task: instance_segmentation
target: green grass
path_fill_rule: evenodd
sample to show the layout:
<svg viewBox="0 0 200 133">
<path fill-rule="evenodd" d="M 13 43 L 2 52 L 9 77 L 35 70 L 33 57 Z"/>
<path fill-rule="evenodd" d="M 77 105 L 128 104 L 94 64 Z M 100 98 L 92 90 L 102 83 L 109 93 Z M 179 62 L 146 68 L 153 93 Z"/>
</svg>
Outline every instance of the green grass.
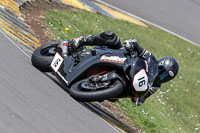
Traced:
<svg viewBox="0 0 200 133">
<path fill-rule="evenodd" d="M 143 130 L 148 133 L 179 133 L 193 133 L 200 132 L 200 87 L 200 48 L 172 35 L 154 27 L 147 28 L 133 24 L 123 21 L 114 19 L 100 15 L 81 11 L 80 12 L 68 11 L 49 10 L 46 14 L 45 22 L 54 34 L 54 40 L 70 39 L 81 36 L 91 34 L 97 34 L 107 30 L 113 31 L 120 37 L 122 42 L 127 39 L 132 37 L 136 38 L 141 45 L 142 46 L 150 51 L 158 58 L 169 55 L 175 57 L 178 61 L 180 65 L 180 69 L 179 73 L 176 78 L 172 81 L 163 85 L 160 91 L 159 91 L 154 95 L 149 98 L 142 106 L 136 108 L 132 104 L 129 99 L 124 99 L 117 102 L 121 109 L 126 115 L 132 119 L 133 123 Z M 69 31 L 65 32 L 65 27 L 69 27 Z"/>
</svg>

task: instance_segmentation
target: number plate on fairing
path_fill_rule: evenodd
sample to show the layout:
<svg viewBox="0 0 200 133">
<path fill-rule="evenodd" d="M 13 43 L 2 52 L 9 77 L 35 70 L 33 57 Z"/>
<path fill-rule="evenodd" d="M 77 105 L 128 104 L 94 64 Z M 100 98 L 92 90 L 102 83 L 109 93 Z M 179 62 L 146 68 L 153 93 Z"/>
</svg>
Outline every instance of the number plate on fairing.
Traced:
<svg viewBox="0 0 200 133">
<path fill-rule="evenodd" d="M 132 84 L 136 91 L 140 92 L 141 91 L 146 91 L 148 88 L 148 78 L 146 73 L 144 69 L 141 70 L 137 73 L 135 75 L 133 79 L 133 84 Z"/>
<path fill-rule="evenodd" d="M 56 54 L 52 62 L 51 61 L 51 66 L 54 71 L 57 72 L 59 69 L 64 60 L 60 54 L 58 53 L 56 53 Z"/>
</svg>

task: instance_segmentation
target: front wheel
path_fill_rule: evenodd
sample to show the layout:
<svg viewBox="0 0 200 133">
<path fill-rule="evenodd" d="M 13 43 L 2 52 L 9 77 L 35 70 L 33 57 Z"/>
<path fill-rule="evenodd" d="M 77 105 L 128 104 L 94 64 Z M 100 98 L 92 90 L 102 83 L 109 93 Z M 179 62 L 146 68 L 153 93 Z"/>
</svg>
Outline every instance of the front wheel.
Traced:
<svg viewBox="0 0 200 133">
<path fill-rule="evenodd" d="M 50 65 L 56 53 L 56 50 L 57 46 L 61 43 L 59 42 L 54 42 L 46 44 L 45 44 L 36 49 L 32 55 L 31 59 L 32 65 L 36 67 L 38 69 L 43 72 L 48 72 L 52 71 L 50 69 Z"/>
<path fill-rule="evenodd" d="M 122 93 L 123 89 L 123 84 L 118 80 L 114 80 L 109 82 L 101 83 L 99 86 L 101 85 L 101 87 L 95 88 L 95 87 L 88 79 L 84 79 L 84 80 L 79 81 L 73 85 L 72 86 L 69 91 L 70 95 L 75 99 L 79 101 L 85 102 L 102 101 L 107 99 L 116 97 L 120 95 Z"/>
</svg>

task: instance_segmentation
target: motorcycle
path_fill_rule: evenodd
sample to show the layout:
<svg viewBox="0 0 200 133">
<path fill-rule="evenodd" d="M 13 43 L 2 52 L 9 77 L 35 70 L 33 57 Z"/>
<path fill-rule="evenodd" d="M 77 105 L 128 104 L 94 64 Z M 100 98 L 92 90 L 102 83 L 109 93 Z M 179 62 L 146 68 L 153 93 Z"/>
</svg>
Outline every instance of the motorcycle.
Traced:
<svg viewBox="0 0 200 133">
<path fill-rule="evenodd" d="M 124 49 L 110 49 L 104 46 L 97 46 L 92 49 L 89 49 L 85 47 L 81 47 L 75 52 L 71 55 L 67 55 L 66 51 L 70 41 L 62 41 L 60 42 L 54 42 L 47 44 L 43 45 L 35 50 L 32 56 L 31 60 L 33 65 L 38 69 L 43 72 L 52 72 L 63 85 L 67 88 L 70 95 L 75 99 L 79 101 L 85 102 L 100 101 L 106 100 L 115 101 L 121 98 L 134 98 L 132 97 L 142 98 L 146 94 L 153 83 L 158 74 L 158 67 L 156 63 L 148 53 L 145 60 L 141 58 L 135 53 L 130 54 Z"/>
</svg>

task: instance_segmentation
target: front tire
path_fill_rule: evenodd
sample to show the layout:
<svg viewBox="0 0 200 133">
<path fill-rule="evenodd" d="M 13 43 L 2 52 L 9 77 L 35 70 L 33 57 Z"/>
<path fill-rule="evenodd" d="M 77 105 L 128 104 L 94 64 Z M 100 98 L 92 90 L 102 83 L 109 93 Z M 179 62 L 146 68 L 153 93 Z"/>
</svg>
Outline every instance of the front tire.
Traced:
<svg viewBox="0 0 200 133">
<path fill-rule="evenodd" d="M 111 84 L 111 85 L 108 86 L 108 88 L 106 88 L 98 90 L 86 90 L 81 87 L 81 85 L 83 82 L 87 82 L 88 80 L 89 79 L 86 79 L 79 81 L 73 85 L 72 86 L 69 91 L 70 95 L 75 99 L 79 101 L 86 102 L 101 101 L 111 98 L 119 96 L 122 93 L 123 89 L 123 84 L 118 80 L 113 80 Z"/>
<path fill-rule="evenodd" d="M 56 52 L 53 50 L 56 50 L 58 44 L 60 44 L 60 42 L 50 42 L 52 43 L 45 44 L 37 48 L 32 55 L 31 59 L 32 65 L 38 69 L 43 72 L 51 72 L 50 67 L 50 65 L 54 57 Z"/>
</svg>

